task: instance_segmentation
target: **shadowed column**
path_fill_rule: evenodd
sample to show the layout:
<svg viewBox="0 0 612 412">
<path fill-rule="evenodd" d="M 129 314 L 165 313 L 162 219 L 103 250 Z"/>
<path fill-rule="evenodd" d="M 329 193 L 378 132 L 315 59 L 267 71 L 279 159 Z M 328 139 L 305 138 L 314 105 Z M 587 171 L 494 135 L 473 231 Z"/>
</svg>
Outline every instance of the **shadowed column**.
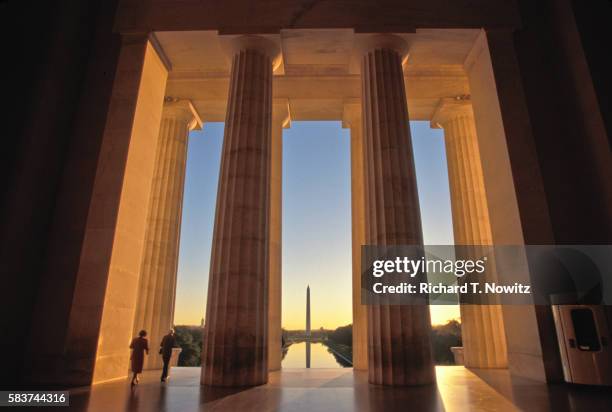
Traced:
<svg viewBox="0 0 612 412">
<path fill-rule="evenodd" d="M 139 291 L 134 322 L 134 337 L 142 329 L 147 330 L 152 354 L 145 358 L 145 369 L 157 369 L 162 367 L 162 359 L 157 353 L 157 349 L 163 337 L 173 325 L 176 282 L 184 183 L 187 156 L 188 136 L 189 130 L 201 128 L 201 122 L 192 104 L 187 100 L 172 101 L 167 99 L 164 107 L 156 152 L 155 168 L 150 197 L 144 248 L 139 284 Z"/>
<path fill-rule="evenodd" d="M 203 345 L 201 382 L 206 385 L 221 386 L 246 386 L 266 383 L 268 374 L 268 301 L 270 193 L 272 95 L 273 61 L 278 52 L 273 42 L 253 36 L 243 36 L 231 41 L 232 61 L 228 102 L 217 199 L 207 303 L 205 335 Z"/>
<path fill-rule="evenodd" d="M 364 40 L 362 46 L 363 54 L 361 58 L 365 200 L 366 229 L 365 233 L 366 245 L 423 245 L 419 205 L 401 58 L 407 53 L 407 46 L 401 38 L 389 35 L 377 35 Z M 390 385 L 414 385 L 432 383 L 435 379 L 430 343 L 430 318 L 428 306 L 386 305 L 368 305 L 368 353 L 369 379 L 371 383 Z"/>
<path fill-rule="evenodd" d="M 457 245 L 493 245 L 477 137 L 470 99 L 453 99 L 449 98 L 441 100 L 432 118 L 431 126 L 444 129 L 452 210 L 454 238 Z M 460 305 L 465 366 L 479 368 L 500 368 L 507 367 L 507 347 L 501 305 Z M 488 272 L 489 277 L 495 274 Z M 487 281 L 496 281 L 488 278 Z"/>
</svg>

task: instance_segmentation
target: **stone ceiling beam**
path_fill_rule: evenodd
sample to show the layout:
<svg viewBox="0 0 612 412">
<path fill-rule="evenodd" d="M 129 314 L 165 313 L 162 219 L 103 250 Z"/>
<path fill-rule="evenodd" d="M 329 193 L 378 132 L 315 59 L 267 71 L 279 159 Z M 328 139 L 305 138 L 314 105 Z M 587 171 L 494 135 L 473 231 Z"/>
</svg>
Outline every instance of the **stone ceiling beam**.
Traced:
<svg viewBox="0 0 612 412">
<path fill-rule="evenodd" d="M 343 104 L 347 99 L 355 99 L 360 97 L 361 89 L 359 76 L 274 76 L 274 99 L 287 99 L 292 109 L 292 120 L 342 120 Z M 449 76 L 408 74 L 404 77 L 410 117 L 414 120 L 430 120 L 440 99 L 455 96 L 469 94 L 469 89 L 466 77 L 458 75 Z M 224 121 L 229 82 L 227 78 L 222 77 L 188 78 L 170 78 L 166 91 L 170 95 L 192 100 L 204 121 Z"/>
</svg>

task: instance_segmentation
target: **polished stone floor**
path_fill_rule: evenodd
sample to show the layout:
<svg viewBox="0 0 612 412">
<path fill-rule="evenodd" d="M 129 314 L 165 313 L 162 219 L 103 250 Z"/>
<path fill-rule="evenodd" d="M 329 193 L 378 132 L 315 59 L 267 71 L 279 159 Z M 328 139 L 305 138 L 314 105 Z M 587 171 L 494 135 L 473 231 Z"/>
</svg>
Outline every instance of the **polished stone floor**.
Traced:
<svg viewBox="0 0 612 412">
<path fill-rule="evenodd" d="M 145 373 L 140 384 L 132 390 L 128 381 L 117 381 L 96 385 L 92 388 L 71 389 L 70 410 L 99 412 L 116 411 L 258 411 L 308 411 L 479 411 L 612 411 L 612 391 L 604 388 L 575 387 L 567 385 L 545 385 L 525 379 L 511 379 L 506 370 L 471 371 L 459 366 L 436 367 L 438 385 L 404 388 L 393 388 L 369 385 L 366 374 L 348 369 L 286 369 L 271 374 L 269 384 L 259 387 L 227 390 L 202 388 L 199 383 L 200 368 L 173 368 L 169 383 L 161 384 L 157 373 Z"/>
</svg>

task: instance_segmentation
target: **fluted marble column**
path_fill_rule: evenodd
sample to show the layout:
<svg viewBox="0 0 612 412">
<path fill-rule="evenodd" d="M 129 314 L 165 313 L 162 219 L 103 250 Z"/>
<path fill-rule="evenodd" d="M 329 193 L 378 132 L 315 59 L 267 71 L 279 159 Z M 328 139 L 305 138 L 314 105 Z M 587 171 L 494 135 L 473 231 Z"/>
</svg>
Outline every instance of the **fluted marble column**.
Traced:
<svg viewBox="0 0 612 412">
<path fill-rule="evenodd" d="M 271 41 L 256 36 L 242 36 L 232 41 L 230 50 L 232 57 L 229 94 L 220 172 L 210 270 L 206 317 L 206 330 L 203 345 L 201 382 L 206 385 L 219 386 L 246 386 L 266 383 L 268 374 L 268 306 L 271 145 L 272 93 L 273 62 L 279 50 Z"/>
<path fill-rule="evenodd" d="M 133 329 L 135 337 L 140 329 L 145 329 L 148 333 L 149 342 L 152 348 L 152 356 L 145 357 L 145 369 L 156 369 L 162 367 L 161 357 L 156 355 L 155 349 L 159 346 L 162 338 L 173 325 L 175 294 L 184 183 L 187 155 L 188 137 L 189 130 L 201 128 L 202 123 L 190 101 L 166 99 L 164 106 L 157 145 L 155 167 L 148 209 L 144 251 L 139 281 L 139 290 Z"/>
<path fill-rule="evenodd" d="M 454 237 L 456 245 L 492 245 L 492 237 L 476 131 L 471 103 L 468 97 L 461 97 L 456 99 L 449 98 L 441 100 L 431 121 L 432 128 L 444 128 L 452 211 Z M 507 367 L 507 350 L 501 305 L 473 305 L 461 304 L 462 337 L 464 349 L 464 361 L 466 366 L 477 368 L 500 368 Z"/>
<path fill-rule="evenodd" d="M 361 102 L 352 102 L 344 104 L 343 117 L 343 128 L 350 128 L 351 150 L 351 200 L 352 234 L 352 307 L 353 322 L 352 331 L 352 340 L 353 368 L 357 370 L 367 370 L 368 366 L 367 353 L 367 306 L 361 304 L 361 246 L 365 244 L 364 186 L 363 165 L 363 141 L 361 107 Z"/>
<path fill-rule="evenodd" d="M 271 141 L 271 166 L 270 189 L 270 223 L 269 256 L 270 261 L 269 276 L 268 355 L 268 370 L 273 371 L 281 369 L 282 351 L 282 327 L 281 322 L 282 316 L 282 137 L 283 129 L 290 127 L 290 117 L 288 101 L 274 101 L 273 107 Z"/>
<path fill-rule="evenodd" d="M 423 245 L 419 205 L 402 66 L 402 58 L 407 52 L 406 44 L 400 37 L 388 35 L 377 35 L 364 40 L 361 59 L 365 189 L 366 243 L 373 245 Z M 414 385 L 432 383 L 435 379 L 430 343 L 430 318 L 428 306 L 388 305 L 369 305 L 368 310 L 368 351 L 369 379 L 371 383 L 390 385 Z"/>
</svg>

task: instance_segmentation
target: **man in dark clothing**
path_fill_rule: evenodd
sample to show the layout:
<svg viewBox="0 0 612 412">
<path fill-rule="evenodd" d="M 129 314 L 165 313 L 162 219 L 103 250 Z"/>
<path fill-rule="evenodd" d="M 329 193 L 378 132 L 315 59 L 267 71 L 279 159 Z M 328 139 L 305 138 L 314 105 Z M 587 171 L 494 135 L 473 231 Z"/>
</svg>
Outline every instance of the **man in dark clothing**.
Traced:
<svg viewBox="0 0 612 412">
<path fill-rule="evenodd" d="M 161 377 L 161 381 L 165 382 L 168 376 L 168 370 L 172 354 L 172 350 L 176 344 L 176 338 L 173 329 L 170 329 L 169 333 L 163 337 L 160 346 L 159 352 L 162 357 L 163 361 L 163 369 Z"/>
</svg>

